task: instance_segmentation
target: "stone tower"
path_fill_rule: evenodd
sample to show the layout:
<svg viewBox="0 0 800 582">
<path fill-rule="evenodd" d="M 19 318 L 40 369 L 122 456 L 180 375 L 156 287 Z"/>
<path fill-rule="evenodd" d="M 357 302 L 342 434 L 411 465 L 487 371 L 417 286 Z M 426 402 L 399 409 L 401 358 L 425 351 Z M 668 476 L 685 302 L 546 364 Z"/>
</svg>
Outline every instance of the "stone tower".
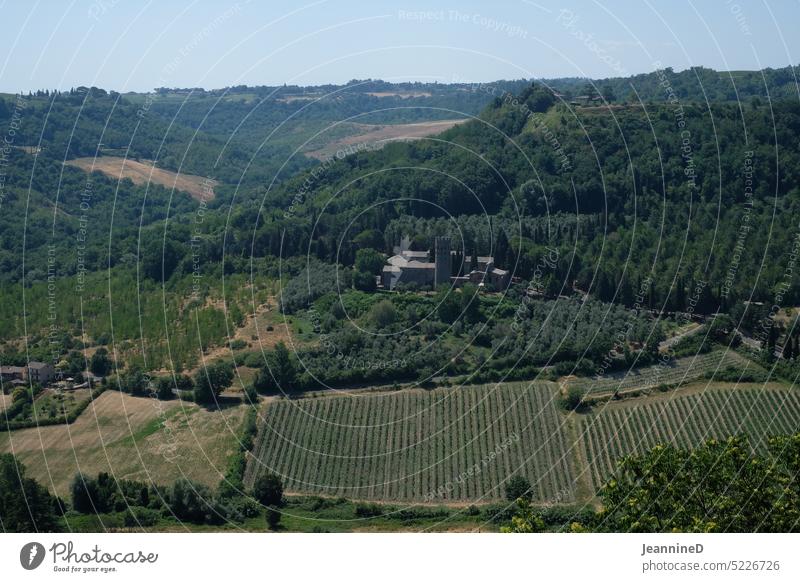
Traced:
<svg viewBox="0 0 800 582">
<path fill-rule="evenodd" d="M 451 273 L 451 245 L 449 237 L 435 237 L 435 261 L 434 286 L 449 284 Z"/>
</svg>

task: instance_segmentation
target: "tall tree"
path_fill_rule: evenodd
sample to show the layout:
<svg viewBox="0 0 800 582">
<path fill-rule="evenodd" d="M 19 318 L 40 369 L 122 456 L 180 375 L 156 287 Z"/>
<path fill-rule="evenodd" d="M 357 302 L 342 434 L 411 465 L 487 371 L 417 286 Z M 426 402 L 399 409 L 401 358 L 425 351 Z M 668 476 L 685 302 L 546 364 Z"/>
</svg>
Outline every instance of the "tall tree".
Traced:
<svg viewBox="0 0 800 582">
<path fill-rule="evenodd" d="M 195 385 L 194 389 L 195 401 L 199 403 L 208 404 L 216 402 L 218 397 L 225 389 L 231 385 L 234 377 L 233 371 L 230 364 L 223 362 L 218 362 L 210 365 L 201 367 L 195 375 Z"/>
<path fill-rule="evenodd" d="M 0 454 L 0 528 L 6 532 L 27 532 L 32 533 L 61 531 L 58 509 L 58 500 L 50 495 L 45 488 L 32 479 L 25 476 L 25 468 L 12 454 Z"/>
</svg>

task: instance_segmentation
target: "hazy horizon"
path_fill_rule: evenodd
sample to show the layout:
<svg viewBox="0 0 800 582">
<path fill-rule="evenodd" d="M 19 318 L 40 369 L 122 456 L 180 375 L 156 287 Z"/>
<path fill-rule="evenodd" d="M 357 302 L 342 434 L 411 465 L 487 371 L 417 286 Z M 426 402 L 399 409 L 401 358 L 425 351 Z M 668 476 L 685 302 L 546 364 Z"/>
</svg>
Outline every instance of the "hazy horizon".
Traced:
<svg viewBox="0 0 800 582">
<path fill-rule="evenodd" d="M 723 71 L 756 70 L 797 64 L 800 47 L 795 35 L 784 35 L 782 23 L 795 22 L 799 5 L 787 3 L 765 4 L 756 7 L 734 3 L 648 2 L 632 5 L 616 0 L 602 4 L 588 0 L 555 3 L 524 0 L 488 6 L 476 1 L 445 0 L 435 5 L 379 1 L 364 5 L 347 0 L 317 0 L 300 6 L 287 2 L 270 3 L 193 1 L 180 3 L 134 3 L 117 0 L 75 0 L 66 6 L 53 0 L 39 0 L 33 4 L 6 1 L 1 4 L 6 21 L 15 23 L 18 33 L 4 36 L 0 43 L 6 56 L 0 67 L 0 92 L 12 93 L 92 85 L 120 92 L 148 92 L 158 87 L 219 89 L 239 85 L 342 85 L 353 79 L 381 79 L 387 81 L 487 82 L 503 79 L 602 78 L 631 76 L 670 66 L 679 71 L 696 65 Z"/>
</svg>

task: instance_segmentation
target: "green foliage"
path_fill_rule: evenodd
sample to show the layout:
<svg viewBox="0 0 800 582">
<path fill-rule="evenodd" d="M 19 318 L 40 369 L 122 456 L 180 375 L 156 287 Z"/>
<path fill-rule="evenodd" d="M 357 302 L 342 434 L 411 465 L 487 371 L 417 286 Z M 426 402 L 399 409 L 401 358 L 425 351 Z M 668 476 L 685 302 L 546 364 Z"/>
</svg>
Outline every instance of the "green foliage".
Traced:
<svg viewBox="0 0 800 582">
<path fill-rule="evenodd" d="M 381 271 L 385 263 L 385 258 L 383 254 L 371 248 L 363 248 L 356 251 L 355 266 L 357 271 L 373 275 L 378 275 Z"/>
<path fill-rule="evenodd" d="M 589 394 L 617 393 L 630 390 L 641 390 L 661 386 L 679 386 L 704 378 L 724 380 L 730 376 L 724 372 L 730 368 L 741 370 L 752 370 L 758 367 L 735 352 L 725 349 L 718 349 L 711 352 L 674 359 L 667 354 L 656 364 L 639 368 L 632 367 L 620 372 L 611 372 L 596 376 L 572 380 L 568 385 L 579 387 Z"/>
<path fill-rule="evenodd" d="M 375 229 L 369 229 L 363 231 L 354 238 L 353 241 L 360 249 L 373 249 L 377 251 L 381 251 L 385 245 L 383 235 Z M 357 255 L 357 264 L 358 262 L 358 253 Z"/>
<path fill-rule="evenodd" d="M 172 485 L 168 492 L 168 509 L 179 520 L 194 523 L 214 523 L 221 518 L 217 511 L 211 491 L 204 485 L 180 477 Z"/>
<path fill-rule="evenodd" d="M 583 390 L 581 387 L 574 385 L 569 385 L 564 396 L 561 397 L 560 404 L 564 409 L 569 411 L 578 410 L 585 404 L 583 400 L 585 395 Z"/>
<path fill-rule="evenodd" d="M 397 313 L 392 302 L 387 300 L 384 300 L 374 304 L 369 313 L 369 318 L 377 329 L 383 330 L 392 325 L 397 319 Z"/>
<path fill-rule="evenodd" d="M 165 241 L 159 238 L 151 238 L 143 244 L 140 254 L 141 258 L 143 275 L 155 281 L 160 282 L 169 279 L 186 252 L 186 248 L 168 237 Z"/>
<path fill-rule="evenodd" d="M 298 374 L 296 364 L 285 343 L 281 341 L 277 343 L 268 358 L 267 364 L 258 373 L 254 381 L 254 388 L 261 393 L 272 393 L 277 392 L 292 393 L 298 389 L 297 380 Z"/>
<path fill-rule="evenodd" d="M 352 276 L 353 284 L 354 288 L 360 291 L 371 292 L 376 289 L 376 285 L 375 276 L 368 272 L 360 271 L 360 270 L 354 272 Z"/>
<path fill-rule="evenodd" d="M 159 377 L 157 384 L 156 395 L 159 400 L 167 401 L 174 398 L 173 387 L 175 384 L 175 380 L 170 376 Z"/>
<path fill-rule="evenodd" d="M 93 389 L 88 398 L 78 401 L 74 397 L 51 393 L 45 397 L 36 399 L 35 406 L 30 396 L 30 390 L 23 390 L 25 397 L 13 403 L 3 411 L 3 415 L 0 419 L 0 431 L 14 430 L 23 428 L 38 427 L 60 424 L 72 424 L 88 406 L 95 399 L 106 390 L 106 386 L 101 384 Z M 33 394 L 37 396 L 41 391 L 40 387 L 34 385 Z M 45 407 L 55 412 L 44 417 Z M 69 407 L 65 406 L 65 399 L 69 399 Z"/>
<path fill-rule="evenodd" d="M 119 386 L 121 390 L 135 396 L 144 396 L 150 387 L 150 378 L 140 366 L 134 365 L 121 376 L 119 380 Z"/>
<path fill-rule="evenodd" d="M 437 313 L 440 320 L 445 323 L 452 323 L 456 321 L 461 314 L 461 307 L 462 303 L 458 293 L 446 287 L 439 290 L 436 297 L 437 307 Z"/>
<path fill-rule="evenodd" d="M 4 532 L 56 532 L 61 530 L 59 519 L 61 511 L 58 500 L 50 495 L 45 488 L 32 479 L 25 476 L 25 468 L 12 454 L 0 454 L 0 523 Z"/>
<path fill-rule="evenodd" d="M 90 360 L 89 370 L 96 376 L 106 376 L 112 371 L 113 363 L 108 356 L 108 349 L 101 347 L 95 351 Z"/>
<path fill-rule="evenodd" d="M 761 386 L 731 386 L 726 388 L 718 387 L 704 387 L 700 390 L 687 393 L 676 392 L 665 400 L 633 400 L 623 405 L 608 404 L 581 418 L 580 431 L 584 436 L 589 463 L 593 469 L 590 474 L 592 485 L 598 489 L 609 479 L 617 460 L 666 442 L 673 442 L 684 451 L 702 445 L 705 439 L 713 437 L 721 441 L 738 434 L 746 434 L 754 448 L 762 454 L 766 449 L 768 436 L 775 433 L 793 431 L 800 421 L 800 393 L 793 389 L 779 389 Z"/>
<path fill-rule="evenodd" d="M 514 516 L 512 517 L 510 526 L 505 526 L 500 530 L 506 533 L 537 533 L 545 531 L 546 525 L 541 515 L 541 511 L 533 507 L 528 499 L 520 497 L 517 500 L 517 510 Z"/>
<path fill-rule="evenodd" d="M 273 473 L 265 473 L 258 476 L 254 481 L 252 494 L 255 499 L 265 506 L 280 506 L 283 502 L 283 484 L 280 477 Z"/>
<path fill-rule="evenodd" d="M 800 473 L 800 434 L 770 438 L 767 453 L 754 455 L 747 437 L 731 437 L 723 441 L 711 440 L 691 451 L 680 450 L 671 446 L 659 445 L 642 455 L 625 458 L 612 478 L 600 492 L 604 510 L 599 514 L 596 529 L 603 531 L 642 532 L 716 532 L 739 533 L 797 531 L 800 523 L 800 489 L 797 484 Z"/>
<path fill-rule="evenodd" d="M 194 398 L 195 402 L 203 404 L 209 404 L 216 403 L 219 396 L 225 389 L 231 386 L 234 376 L 232 366 L 228 363 L 220 361 L 201 367 L 197 372 L 194 379 Z"/>
<path fill-rule="evenodd" d="M 145 507 L 159 504 L 157 492 L 149 485 L 134 481 L 123 479 L 118 479 L 108 473 L 100 472 L 95 479 L 81 473 L 76 474 L 70 486 L 72 508 L 77 512 L 98 514 L 103 513 L 123 511 L 133 506 Z"/>
<path fill-rule="evenodd" d="M 228 499 L 240 496 L 244 490 L 244 478 L 247 462 L 247 455 L 253 448 L 257 430 L 257 408 L 249 408 L 245 415 L 238 439 L 238 447 L 236 452 L 229 461 L 228 468 L 219 488 L 218 495 L 222 498 Z"/>
<path fill-rule="evenodd" d="M 74 478 L 70 488 L 71 492 L 71 501 L 74 510 L 84 513 L 95 512 L 99 512 L 100 508 L 95 509 L 94 503 L 98 500 L 98 494 L 95 482 L 81 473 L 77 473 Z"/>
<path fill-rule="evenodd" d="M 507 500 L 511 501 L 515 501 L 519 499 L 523 499 L 530 500 L 531 496 L 531 484 L 526 478 L 520 475 L 514 475 L 506 482 L 505 489 L 505 495 Z"/>
<path fill-rule="evenodd" d="M 273 506 L 267 506 L 265 514 L 265 518 L 267 523 L 268 529 L 273 530 L 277 530 L 281 520 L 281 513 L 279 509 Z"/>
<path fill-rule="evenodd" d="M 280 298 L 280 306 L 283 313 L 290 314 L 307 307 L 320 297 L 334 289 L 344 289 L 350 287 L 350 282 L 348 272 L 337 269 L 336 265 L 325 264 L 313 260 L 311 266 L 302 270 L 297 276 L 290 278 L 282 288 Z"/>
</svg>

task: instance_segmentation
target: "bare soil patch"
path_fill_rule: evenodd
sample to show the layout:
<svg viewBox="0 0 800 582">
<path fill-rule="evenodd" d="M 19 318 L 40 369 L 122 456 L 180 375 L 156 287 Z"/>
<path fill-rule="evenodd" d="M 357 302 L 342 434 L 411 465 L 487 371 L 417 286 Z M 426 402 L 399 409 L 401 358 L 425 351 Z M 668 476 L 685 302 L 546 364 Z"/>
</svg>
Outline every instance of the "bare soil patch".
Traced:
<svg viewBox="0 0 800 582">
<path fill-rule="evenodd" d="M 217 181 L 194 175 L 179 173 L 155 167 L 151 161 L 138 161 L 121 157 L 109 156 L 103 156 L 95 158 L 89 157 L 70 160 L 64 163 L 88 172 L 98 171 L 116 180 L 127 178 L 139 185 L 151 182 L 170 189 L 174 188 L 186 192 L 199 201 L 208 201 L 214 198 L 214 187 Z"/>
<path fill-rule="evenodd" d="M 327 159 L 335 155 L 337 151 L 344 150 L 357 144 L 367 144 L 371 146 L 381 146 L 390 141 L 418 139 L 440 133 L 457 125 L 469 121 L 466 119 L 437 121 L 406 124 L 384 125 L 352 124 L 359 128 L 359 132 L 330 142 L 318 149 L 304 153 L 307 156 L 322 160 Z"/>
<path fill-rule="evenodd" d="M 432 95 L 430 92 L 418 91 L 387 91 L 385 92 L 369 92 L 366 94 L 373 96 L 381 98 L 386 97 L 399 97 L 403 98 L 422 97 L 429 97 Z"/>
</svg>

